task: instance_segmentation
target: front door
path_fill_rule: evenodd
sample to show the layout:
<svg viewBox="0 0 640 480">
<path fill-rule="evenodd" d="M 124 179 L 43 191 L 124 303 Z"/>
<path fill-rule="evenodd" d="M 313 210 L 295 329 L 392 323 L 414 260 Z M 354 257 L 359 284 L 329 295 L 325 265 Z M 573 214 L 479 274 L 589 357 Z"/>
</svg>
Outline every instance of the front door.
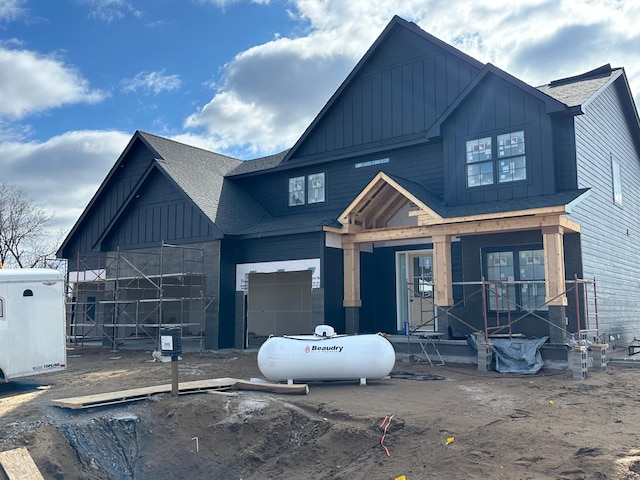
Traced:
<svg viewBox="0 0 640 480">
<path fill-rule="evenodd" d="M 399 329 L 403 329 L 406 321 L 409 331 L 423 330 L 428 331 L 436 331 L 437 329 L 433 299 L 434 288 L 433 279 L 433 255 L 431 251 L 402 252 L 398 257 L 398 277 L 397 281 L 398 287 L 398 298 L 400 302 L 398 316 L 400 321 Z"/>
<path fill-rule="evenodd" d="M 435 322 L 433 298 L 433 258 L 432 253 L 409 254 L 409 268 L 411 283 L 409 287 L 410 311 L 410 325 L 411 330 L 424 330 L 435 331 Z"/>
</svg>

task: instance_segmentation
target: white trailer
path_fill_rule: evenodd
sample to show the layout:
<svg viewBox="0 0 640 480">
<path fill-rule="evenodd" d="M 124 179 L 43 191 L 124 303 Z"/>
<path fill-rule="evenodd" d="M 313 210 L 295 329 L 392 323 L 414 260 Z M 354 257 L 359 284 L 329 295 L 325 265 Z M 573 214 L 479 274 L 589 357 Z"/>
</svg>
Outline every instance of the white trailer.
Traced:
<svg viewBox="0 0 640 480">
<path fill-rule="evenodd" d="M 67 362 L 66 346 L 64 287 L 64 277 L 61 272 L 49 269 L 0 269 L 0 382 L 38 374 L 64 370 Z"/>
</svg>

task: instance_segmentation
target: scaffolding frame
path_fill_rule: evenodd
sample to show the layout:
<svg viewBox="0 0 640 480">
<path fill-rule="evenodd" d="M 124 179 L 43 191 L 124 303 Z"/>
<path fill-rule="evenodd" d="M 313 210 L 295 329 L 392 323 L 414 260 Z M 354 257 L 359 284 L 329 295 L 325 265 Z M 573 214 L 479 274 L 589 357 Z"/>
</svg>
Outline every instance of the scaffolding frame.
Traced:
<svg viewBox="0 0 640 480">
<path fill-rule="evenodd" d="M 167 244 L 163 242 L 157 249 L 131 250 L 118 249 L 113 252 L 108 252 L 77 254 L 74 267 L 70 260 L 67 275 L 67 338 L 69 342 L 83 345 L 87 342 L 99 341 L 115 350 L 126 345 L 135 347 L 135 340 L 148 340 L 157 345 L 161 327 L 180 327 L 184 339 L 194 339 L 198 343 L 200 352 L 204 347 L 204 331 L 206 311 L 209 301 L 206 295 L 205 260 L 203 248 Z"/>
<path fill-rule="evenodd" d="M 541 304 L 537 304 L 532 308 L 518 304 L 510 295 L 510 286 L 520 285 L 545 284 L 544 280 L 530 281 L 496 281 L 483 279 L 476 282 L 453 282 L 452 286 L 477 286 L 478 288 L 469 294 L 466 290 L 461 300 L 450 307 L 439 307 L 427 321 L 421 318 L 421 324 L 418 328 L 428 325 L 434 325 L 438 317 L 442 315 L 452 318 L 476 333 L 484 335 L 485 342 L 492 336 L 505 336 L 511 339 L 514 335 L 513 325 L 525 319 L 534 317 L 548 324 L 552 327 L 561 329 L 563 333 L 574 340 L 581 341 L 592 340 L 599 343 L 602 339 L 599 327 L 596 280 L 579 279 L 576 275 L 573 280 L 565 280 L 565 291 Z M 575 322 L 577 329 L 574 333 L 552 323 L 538 312 L 561 296 L 573 297 L 575 304 Z M 478 294 L 482 295 L 483 331 L 460 317 L 451 311 L 462 305 L 470 298 Z M 487 300 L 490 294 L 494 295 L 496 299 L 495 315 L 490 315 Z M 499 308 L 502 299 L 507 306 L 512 306 L 516 309 L 507 308 L 503 309 Z"/>
</svg>

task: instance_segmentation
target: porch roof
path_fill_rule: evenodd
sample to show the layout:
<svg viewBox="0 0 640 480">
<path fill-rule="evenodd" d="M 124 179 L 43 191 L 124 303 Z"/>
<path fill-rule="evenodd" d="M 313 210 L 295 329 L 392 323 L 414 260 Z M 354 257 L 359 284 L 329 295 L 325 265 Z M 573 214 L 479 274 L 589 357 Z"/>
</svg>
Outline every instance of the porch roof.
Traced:
<svg viewBox="0 0 640 480">
<path fill-rule="evenodd" d="M 337 219 L 343 226 L 336 232 L 355 234 L 347 242 L 357 242 L 426 237 L 438 235 L 463 235 L 537 229 L 550 226 L 561 226 L 565 231 L 578 232 L 581 226 L 563 216 L 570 213 L 572 205 L 587 193 L 588 189 L 566 191 L 551 195 L 506 200 L 472 205 L 446 206 L 438 196 L 421 185 L 403 178 L 379 172 Z M 389 221 L 408 205 L 406 225 L 389 227 Z"/>
</svg>

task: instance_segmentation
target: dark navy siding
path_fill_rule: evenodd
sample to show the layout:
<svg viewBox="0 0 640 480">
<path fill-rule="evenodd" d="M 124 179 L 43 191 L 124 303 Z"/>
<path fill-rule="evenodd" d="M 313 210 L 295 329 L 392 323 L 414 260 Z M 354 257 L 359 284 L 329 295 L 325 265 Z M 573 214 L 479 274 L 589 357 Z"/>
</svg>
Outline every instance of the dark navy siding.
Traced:
<svg viewBox="0 0 640 480">
<path fill-rule="evenodd" d="M 103 190 L 97 202 L 86 212 L 82 227 L 68 243 L 67 247 L 62 255 L 67 258 L 75 256 L 75 252 L 91 252 L 100 248 L 96 243 L 106 227 L 112 220 L 120 207 L 131 193 L 153 159 L 153 154 L 139 141 L 133 145 L 128 153 L 127 158 L 115 172 L 109 182 Z"/>
<path fill-rule="evenodd" d="M 578 189 L 575 144 L 575 132 L 573 126 L 573 117 L 567 117 L 563 116 L 552 119 L 553 129 L 553 140 L 555 160 L 555 164 L 556 186 L 559 191 Z"/>
<path fill-rule="evenodd" d="M 483 249 L 490 247 L 510 247 L 526 245 L 536 245 L 542 248 L 542 235 L 540 231 L 531 231 L 529 232 L 521 232 L 489 235 L 467 236 L 462 238 L 462 251 L 463 273 L 465 283 L 464 290 L 464 302 L 456 306 L 452 311 L 456 317 L 463 319 L 464 323 L 457 321 L 454 316 L 449 319 L 450 327 L 456 336 L 465 335 L 474 331 L 484 331 L 483 300 L 481 290 Z M 520 333 L 530 336 L 542 337 L 549 334 L 549 326 L 547 321 L 531 315 L 525 318 L 518 318 L 521 314 L 516 312 L 514 320 L 519 320 L 513 324 L 513 333 Z M 496 314 L 489 314 L 489 326 L 496 326 Z M 506 312 L 502 312 L 502 320 L 499 325 L 506 325 Z M 538 312 L 539 317 L 545 317 L 545 312 Z M 507 329 L 499 333 L 509 333 Z M 471 282 L 478 282 L 478 284 L 468 284 Z"/>
<path fill-rule="evenodd" d="M 450 52 L 444 50 L 430 41 L 407 29 L 397 29 L 374 54 L 360 73 L 332 104 L 331 110 L 326 112 L 321 122 L 300 147 L 295 157 L 307 157 L 379 142 L 388 142 L 393 139 L 401 139 L 427 130 L 470 82 L 478 69 Z"/>
<path fill-rule="evenodd" d="M 322 264 L 322 284 L 324 291 L 324 307 L 325 323 L 334 327 L 337 332 L 345 332 L 345 312 L 343 306 L 344 293 L 343 270 L 344 259 L 343 250 L 335 248 L 325 248 Z"/>
<path fill-rule="evenodd" d="M 488 75 L 470 97 L 444 125 L 446 178 L 449 184 L 456 187 L 448 189 L 445 193 L 445 202 L 450 205 L 462 205 L 489 202 L 556 193 L 555 179 L 552 123 L 543 103 L 530 94 L 495 76 Z M 521 129 L 525 132 L 527 171 L 527 179 L 523 181 L 467 188 L 466 183 L 466 141 L 473 138 L 517 131 Z"/>
<path fill-rule="evenodd" d="M 638 244 L 640 217 L 640 198 L 637 193 L 640 182 L 640 156 L 634 145 L 632 134 L 628 127 L 625 111 L 616 83 L 620 84 L 623 93 L 624 82 L 620 79 L 591 101 L 585 109 L 585 114 L 575 118 L 578 173 L 579 187 L 591 188 L 589 197 L 575 207 L 572 217 L 582 223 L 581 238 L 585 279 L 596 279 L 597 288 L 600 331 L 620 335 L 624 341 L 629 341 L 640 334 L 640 288 L 638 282 L 638 266 L 640 262 L 640 251 Z M 613 200 L 611 157 L 618 161 L 621 169 L 623 206 L 616 205 Z"/>
<path fill-rule="evenodd" d="M 326 210 L 337 215 L 354 199 L 380 170 L 421 183 L 438 195 L 442 196 L 444 187 L 442 145 L 438 143 L 432 143 L 352 158 L 318 165 L 306 166 L 295 169 L 265 174 L 259 177 L 250 177 L 236 181 L 269 211 L 276 216 L 289 215 L 314 211 Z M 304 175 L 325 172 L 326 192 L 326 202 L 292 207 L 288 206 L 288 178 Z M 357 162 L 380 159 L 389 157 L 389 163 L 360 168 L 354 168 Z"/>
<path fill-rule="evenodd" d="M 395 281 L 396 263 L 395 256 L 397 249 L 393 248 L 377 248 L 375 251 L 375 268 L 373 276 L 372 274 L 374 297 L 369 301 L 373 303 L 373 320 L 370 326 L 369 332 L 388 332 L 393 333 L 397 331 L 396 322 L 396 288 Z"/>
<path fill-rule="evenodd" d="M 122 248 L 136 248 L 162 243 L 180 243 L 200 241 L 212 238 L 215 234 L 213 225 L 199 210 L 159 170 L 153 169 L 126 208 L 103 242 L 102 250 L 114 250 L 118 246 Z"/>
<path fill-rule="evenodd" d="M 236 251 L 236 263 L 269 262 L 287 260 L 291 260 L 313 258 L 321 258 L 324 248 L 324 233 L 321 232 L 296 235 L 284 236 L 276 236 L 244 240 L 238 243 Z"/>
</svg>

